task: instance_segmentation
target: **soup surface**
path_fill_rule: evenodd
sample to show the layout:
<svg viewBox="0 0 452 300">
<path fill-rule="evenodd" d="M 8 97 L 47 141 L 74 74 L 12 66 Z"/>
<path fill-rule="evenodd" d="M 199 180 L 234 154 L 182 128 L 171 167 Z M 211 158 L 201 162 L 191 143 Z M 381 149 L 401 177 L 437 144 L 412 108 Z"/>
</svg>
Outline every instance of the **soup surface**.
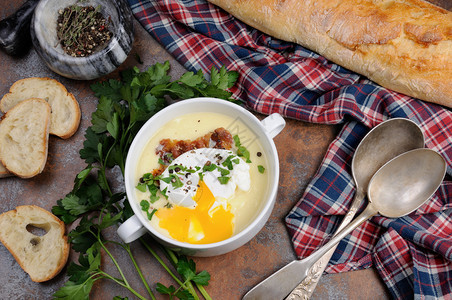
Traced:
<svg viewBox="0 0 452 300">
<path fill-rule="evenodd" d="M 184 242 L 196 244 L 214 243 L 228 238 L 244 229 L 259 213 L 262 203 L 268 192 L 268 175 L 266 155 L 255 133 L 240 120 L 221 114 L 206 112 L 189 114 L 174 119 L 162 126 L 148 142 L 139 160 L 135 179 L 137 184 L 136 195 L 144 214 L 150 221 L 153 227 L 166 236 Z M 162 155 L 162 140 L 188 140 L 193 141 L 207 136 L 219 128 L 225 128 L 233 138 L 232 149 L 215 149 L 210 147 L 190 150 L 175 158 Z"/>
</svg>

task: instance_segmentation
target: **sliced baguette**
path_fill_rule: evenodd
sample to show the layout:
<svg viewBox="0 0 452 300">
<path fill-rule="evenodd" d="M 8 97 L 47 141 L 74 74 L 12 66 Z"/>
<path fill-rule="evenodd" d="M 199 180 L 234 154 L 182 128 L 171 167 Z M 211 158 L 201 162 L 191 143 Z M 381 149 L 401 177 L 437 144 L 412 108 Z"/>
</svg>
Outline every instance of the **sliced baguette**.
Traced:
<svg viewBox="0 0 452 300">
<path fill-rule="evenodd" d="M 40 207 L 32 205 L 24 205 L 0 215 L 0 240 L 3 244 L 10 252 L 21 267 L 31 277 L 32 281 L 41 282 L 49 280 L 56 276 L 65 265 L 68 259 L 69 251 L 69 246 L 65 232 L 65 227 L 64 223 L 51 213 Z M 33 234 L 30 229 L 30 226 L 43 229 L 46 233 L 41 236 Z"/>
<path fill-rule="evenodd" d="M 12 175 L 0 162 L 0 178 L 4 178 L 7 177 L 12 176 Z"/>
<path fill-rule="evenodd" d="M 80 122 L 81 114 L 79 105 L 74 96 L 66 90 L 64 86 L 56 80 L 48 78 L 43 78 L 33 77 L 19 80 L 11 86 L 9 93 L 5 94 L 0 101 L 0 110 L 4 112 L 8 111 L 18 103 L 29 98 L 40 98 L 46 100 L 50 105 L 52 109 L 52 114 L 50 128 L 50 134 L 55 135 L 61 138 L 66 139 L 72 136 L 78 129 Z"/>
<path fill-rule="evenodd" d="M 0 161 L 8 171 L 22 178 L 30 178 L 42 172 L 47 161 L 48 147 L 49 129 L 51 109 L 49 104 L 44 100 L 36 98 L 32 98 L 25 101 L 21 102 L 8 111 L 2 118 L 0 125 Z"/>
</svg>

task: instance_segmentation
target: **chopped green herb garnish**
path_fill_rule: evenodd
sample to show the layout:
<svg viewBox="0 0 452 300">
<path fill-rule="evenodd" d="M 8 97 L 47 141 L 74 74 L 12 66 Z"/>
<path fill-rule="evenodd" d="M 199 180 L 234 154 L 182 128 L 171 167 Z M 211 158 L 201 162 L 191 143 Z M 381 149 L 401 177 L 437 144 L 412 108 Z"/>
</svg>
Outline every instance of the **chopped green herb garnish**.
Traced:
<svg viewBox="0 0 452 300">
<path fill-rule="evenodd" d="M 161 180 L 168 184 L 171 184 L 173 188 L 179 188 L 183 186 L 183 184 L 181 180 L 180 179 L 177 174 L 170 174 L 169 177 L 168 177 L 161 178 Z"/>
<path fill-rule="evenodd" d="M 186 167 L 182 165 L 178 165 L 174 164 L 175 165 L 171 165 L 167 168 L 168 170 L 169 171 L 182 172 L 186 170 Z"/>
<path fill-rule="evenodd" d="M 232 177 L 222 176 L 220 177 L 218 177 L 219 182 L 222 184 L 227 184 L 228 182 L 231 178 Z"/>
<path fill-rule="evenodd" d="M 167 191 L 167 187 L 165 187 L 165 189 L 161 191 L 162 195 L 167 199 L 168 199 Z"/>
<path fill-rule="evenodd" d="M 160 199 L 161 198 L 157 195 L 153 195 L 151 194 L 150 198 L 150 202 L 153 203 L 154 203 Z"/>
<path fill-rule="evenodd" d="M 154 209 L 150 212 L 149 213 L 150 206 L 149 202 L 145 200 L 142 200 L 140 203 L 141 209 L 145 212 L 146 212 L 148 220 L 151 220 L 153 215 L 154 215 L 157 210 L 158 209 Z"/>
<path fill-rule="evenodd" d="M 240 160 L 234 155 L 230 155 L 223 161 L 222 165 L 227 168 L 229 169 L 227 170 L 232 170 L 233 168 L 233 164 L 239 164 Z"/>
<path fill-rule="evenodd" d="M 171 183 L 171 177 L 162 177 L 161 180 L 166 183 L 169 184 Z"/>
<path fill-rule="evenodd" d="M 148 211 L 150 207 L 150 205 L 148 201 L 144 200 L 143 199 L 140 203 L 141 209 L 144 211 Z"/>
<path fill-rule="evenodd" d="M 146 192 L 147 185 L 145 184 L 147 183 L 137 183 L 139 184 L 135 187 L 141 192 Z"/>
<path fill-rule="evenodd" d="M 136 187 L 139 191 L 144 192 L 146 192 L 146 187 L 148 191 L 149 189 L 150 195 L 150 203 L 154 203 L 159 200 L 158 191 L 159 193 L 158 181 L 160 180 L 161 176 L 155 176 L 151 173 L 147 173 L 142 176 L 142 177 Z"/>
<path fill-rule="evenodd" d="M 233 138 L 235 145 L 236 147 L 237 145 L 237 147 L 241 145 L 240 139 L 238 135 L 234 135 Z"/>
<path fill-rule="evenodd" d="M 147 214 L 148 220 L 151 220 L 153 216 L 157 211 L 158 210 L 154 208 L 151 213 L 148 212 Z"/>
<path fill-rule="evenodd" d="M 265 171 L 265 167 L 261 165 L 258 165 L 258 171 L 263 174 Z"/>
<path fill-rule="evenodd" d="M 183 184 L 180 179 L 179 176 L 175 175 L 170 175 L 171 180 L 171 184 L 174 189 L 179 188 L 183 186 Z"/>
<path fill-rule="evenodd" d="M 178 176 L 174 175 L 174 177 L 173 175 L 171 181 L 173 188 L 179 188 L 183 186 L 183 184 Z"/>
<path fill-rule="evenodd" d="M 203 166 L 202 171 L 205 172 L 210 172 L 214 171 L 217 167 L 217 165 L 212 163 L 211 164 L 207 164 Z"/>
<path fill-rule="evenodd" d="M 240 139 L 238 135 L 234 135 L 233 137 L 235 144 L 235 145 L 237 148 L 237 154 L 239 157 L 243 157 L 247 163 L 251 163 L 250 156 L 250 152 L 242 145 L 241 144 Z"/>
<path fill-rule="evenodd" d="M 229 173 L 231 172 L 227 169 L 221 168 L 222 167 L 217 167 L 217 168 L 220 172 L 222 177 L 223 176 L 231 174 Z"/>
</svg>

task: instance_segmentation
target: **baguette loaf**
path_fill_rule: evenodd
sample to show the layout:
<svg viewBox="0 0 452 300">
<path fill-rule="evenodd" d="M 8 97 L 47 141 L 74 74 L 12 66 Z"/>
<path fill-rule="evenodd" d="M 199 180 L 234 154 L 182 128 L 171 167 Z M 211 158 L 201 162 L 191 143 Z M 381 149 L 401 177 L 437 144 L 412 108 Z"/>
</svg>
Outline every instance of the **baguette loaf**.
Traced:
<svg viewBox="0 0 452 300">
<path fill-rule="evenodd" d="M 33 98 L 21 102 L 8 111 L 2 118 L 0 125 L 0 162 L 10 172 L 22 178 L 30 178 L 42 172 L 47 161 L 48 147 L 49 129 L 51 109 L 49 104 L 44 100 L 37 98 Z"/>
<path fill-rule="evenodd" d="M 65 227 L 64 223 L 51 213 L 44 209 L 33 205 L 24 205 L 0 215 L 0 242 L 7 248 L 24 271 L 28 273 L 32 280 L 36 282 L 41 282 L 49 280 L 57 275 L 65 265 L 68 259 L 69 251 L 69 246 L 65 232 Z M 30 226 L 36 227 L 44 230 L 45 234 L 41 236 L 33 234 Z"/>
<path fill-rule="evenodd" d="M 247 24 L 263 32 L 280 39 L 297 43 L 346 68 L 365 76 L 386 88 L 423 100 L 452 107 L 452 13 L 429 3 L 419 0 L 262 0 L 209 0 Z"/>
<path fill-rule="evenodd" d="M 77 130 L 79 126 L 81 115 L 79 104 L 71 93 L 69 93 L 63 85 L 54 79 L 33 77 L 19 80 L 11 86 L 9 93 L 5 94 L 0 101 L 0 110 L 6 112 L 23 100 L 31 98 L 40 98 L 45 100 L 50 104 L 52 111 L 50 129 L 50 134 L 66 139 L 72 136 Z"/>
</svg>

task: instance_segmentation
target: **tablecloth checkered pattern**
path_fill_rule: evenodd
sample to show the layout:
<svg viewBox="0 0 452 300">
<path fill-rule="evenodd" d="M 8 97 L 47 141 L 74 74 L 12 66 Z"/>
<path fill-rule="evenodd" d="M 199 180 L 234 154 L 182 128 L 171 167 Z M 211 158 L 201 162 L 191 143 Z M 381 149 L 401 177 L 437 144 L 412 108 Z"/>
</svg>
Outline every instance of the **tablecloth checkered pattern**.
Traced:
<svg viewBox="0 0 452 300">
<path fill-rule="evenodd" d="M 249 109 L 266 114 L 277 112 L 286 117 L 309 122 L 328 124 L 342 124 L 342 128 L 335 140 L 331 143 L 318 171 L 299 201 L 286 217 L 286 224 L 293 241 L 295 252 L 301 258 L 307 256 L 327 241 L 335 231 L 353 199 L 355 189 L 351 173 L 351 161 L 356 147 L 367 132 L 376 125 L 389 118 L 400 117 L 411 119 L 419 125 L 426 139 L 426 147 L 436 150 L 446 159 L 448 176 L 452 175 L 452 113 L 450 109 L 408 97 L 381 87 L 361 76 L 332 63 L 321 56 L 298 45 L 278 40 L 249 27 L 221 9 L 203 0 L 190 1 L 186 0 L 128 0 L 134 15 L 146 30 L 189 70 L 209 72 L 212 66 L 219 68 L 224 65 L 229 70 L 238 71 L 240 75 L 237 83 L 231 90 L 235 99 L 241 100 Z M 394 299 L 434 299 L 441 298 L 452 299 L 452 183 L 445 180 L 432 198 L 422 207 L 415 212 L 403 218 L 393 219 L 377 216 L 366 222 L 341 241 L 326 270 L 330 273 L 376 267 Z"/>
</svg>

